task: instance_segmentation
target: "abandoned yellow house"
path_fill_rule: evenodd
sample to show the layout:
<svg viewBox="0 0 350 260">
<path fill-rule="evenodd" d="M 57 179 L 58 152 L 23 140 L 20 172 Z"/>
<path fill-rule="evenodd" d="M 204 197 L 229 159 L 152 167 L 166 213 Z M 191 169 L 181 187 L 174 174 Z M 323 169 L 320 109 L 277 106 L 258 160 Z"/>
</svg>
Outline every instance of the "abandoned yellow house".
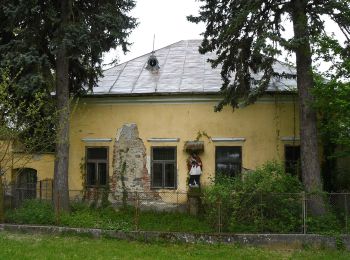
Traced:
<svg viewBox="0 0 350 260">
<path fill-rule="evenodd" d="M 93 92 L 77 100 L 72 106 L 70 130 L 69 190 L 80 190 L 90 187 L 102 187 L 109 185 L 111 190 L 117 192 L 124 188 L 130 191 L 187 191 L 189 186 L 189 172 L 196 176 L 190 185 L 208 185 L 217 174 L 234 175 L 246 169 L 253 169 L 269 160 L 277 160 L 286 162 L 286 166 L 292 168 L 296 161 L 299 153 L 299 124 L 297 99 L 295 94 L 296 80 L 273 78 L 265 95 L 252 105 L 234 110 L 228 106 L 221 112 L 214 112 L 214 107 L 221 98 L 218 94 L 221 84 L 220 67 L 213 69 L 206 60 L 216 54 L 202 55 L 198 53 L 199 40 L 190 40 L 178 42 L 111 68 L 104 72 Z M 34 170 L 35 182 L 53 177 L 53 167 L 54 155 L 35 155 L 25 167 Z M 291 74 L 295 73 L 294 68 L 280 62 L 276 62 L 275 71 Z M 192 171 L 193 165 L 199 171 Z"/>
</svg>

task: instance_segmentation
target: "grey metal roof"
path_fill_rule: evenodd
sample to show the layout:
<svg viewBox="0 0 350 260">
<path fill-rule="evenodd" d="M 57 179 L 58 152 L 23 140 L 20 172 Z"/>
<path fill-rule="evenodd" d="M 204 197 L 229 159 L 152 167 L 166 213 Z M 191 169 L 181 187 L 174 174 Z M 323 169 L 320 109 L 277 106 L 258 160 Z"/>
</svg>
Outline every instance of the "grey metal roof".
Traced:
<svg viewBox="0 0 350 260">
<path fill-rule="evenodd" d="M 146 68 L 148 59 L 152 53 L 148 53 L 144 55 L 113 67 L 104 71 L 102 77 L 98 80 L 97 85 L 93 91 L 93 95 L 120 94 L 134 94 L 179 93 L 209 93 L 218 92 L 222 84 L 220 72 L 221 66 L 213 69 L 206 59 L 215 57 L 215 54 L 211 53 L 203 55 L 198 52 L 198 48 L 202 40 L 184 40 L 156 50 L 155 54 L 159 62 L 160 70 L 152 72 Z M 268 90 L 273 91 L 286 91 L 296 87 L 296 80 L 292 79 L 274 79 L 270 83 Z M 275 71 L 282 73 L 295 74 L 295 69 L 281 62 L 276 62 L 274 66 Z M 262 75 L 254 75 L 253 78 L 258 78 Z"/>
</svg>

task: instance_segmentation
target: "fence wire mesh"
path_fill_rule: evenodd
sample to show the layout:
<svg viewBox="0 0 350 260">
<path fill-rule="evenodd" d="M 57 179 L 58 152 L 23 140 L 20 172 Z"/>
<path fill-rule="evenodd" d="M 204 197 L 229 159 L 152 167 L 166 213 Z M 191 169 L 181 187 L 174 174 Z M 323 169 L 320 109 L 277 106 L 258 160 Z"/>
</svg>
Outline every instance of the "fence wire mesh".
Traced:
<svg viewBox="0 0 350 260">
<path fill-rule="evenodd" d="M 266 194 L 257 192 L 249 193 L 232 193 L 229 198 L 209 198 L 185 192 L 171 191 L 129 192 L 112 192 L 107 189 L 95 189 L 75 190 L 69 190 L 71 204 L 78 203 L 83 204 L 98 210 L 105 207 L 113 208 L 119 215 L 124 217 L 124 221 L 130 223 L 130 230 L 150 230 L 173 231 L 206 232 L 263 233 L 305 233 L 336 232 L 349 234 L 349 226 L 350 193 L 327 193 L 317 194 L 295 193 L 270 193 Z M 2 205 L 6 212 L 20 209 L 26 201 L 37 200 L 54 206 L 52 181 L 45 181 L 36 184 L 32 184 L 25 187 L 5 186 L 3 190 L 3 201 Z M 318 202 L 321 206 L 316 217 L 314 208 Z M 60 224 L 60 217 L 55 221 Z"/>
</svg>

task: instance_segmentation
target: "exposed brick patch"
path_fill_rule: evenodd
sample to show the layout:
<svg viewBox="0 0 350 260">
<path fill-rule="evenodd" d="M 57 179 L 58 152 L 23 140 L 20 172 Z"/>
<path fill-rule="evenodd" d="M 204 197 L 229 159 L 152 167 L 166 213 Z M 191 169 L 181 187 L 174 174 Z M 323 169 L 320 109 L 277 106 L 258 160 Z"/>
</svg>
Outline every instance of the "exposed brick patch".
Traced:
<svg viewBox="0 0 350 260">
<path fill-rule="evenodd" d="M 111 179 L 111 190 L 115 195 L 120 194 L 124 191 L 129 193 L 136 192 L 140 193 L 140 196 L 146 196 L 154 198 L 158 198 L 159 196 L 156 192 L 151 192 L 150 185 L 150 175 L 147 169 L 146 149 L 142 139 L 139 136 L 137 125 L 133 123 L 129 124 L 124 124 L 117 132 L 113 152 L 113 175 Z"/>
</svg>

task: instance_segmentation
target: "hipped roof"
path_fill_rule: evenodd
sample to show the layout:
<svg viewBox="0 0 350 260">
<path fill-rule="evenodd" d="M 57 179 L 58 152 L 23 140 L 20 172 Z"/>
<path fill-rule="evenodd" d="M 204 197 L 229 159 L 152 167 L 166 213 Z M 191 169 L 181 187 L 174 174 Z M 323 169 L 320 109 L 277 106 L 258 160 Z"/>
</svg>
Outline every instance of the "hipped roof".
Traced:
<svg viewBox="0 0 350 260">
<path fill-rule="evenodd" d="M 194 93 L 201 94 L 218 92 L 222 84 L 221 75 L 221 67 L 214 68 L 207 62 L 208 58 L 216 58 L 214 53 L 201 54 L 197 51 L 202 40 L 183 40 L 154 51 L 159 63 L 160 68 L 157 72 L 146 69 L 148 59 L 152 53 L 148 53 L 144 55 L 113 67 L 104 71 L 102 76 L 98 81 L 96 86 L 93 91 L 93 95 L 120 95 L 145 94 L 184 93 Z M 270 83 L 267 91 L 287 91 L 296 88 L 296 79 L 273 78 Z M 274 70 L 279 73 L 296 74 L 295 68 L 281 62 L 277 61 L 274 65 Z M 261 77 L 261 75 L 253 75 L 254 79 Z"/>
</svg>

